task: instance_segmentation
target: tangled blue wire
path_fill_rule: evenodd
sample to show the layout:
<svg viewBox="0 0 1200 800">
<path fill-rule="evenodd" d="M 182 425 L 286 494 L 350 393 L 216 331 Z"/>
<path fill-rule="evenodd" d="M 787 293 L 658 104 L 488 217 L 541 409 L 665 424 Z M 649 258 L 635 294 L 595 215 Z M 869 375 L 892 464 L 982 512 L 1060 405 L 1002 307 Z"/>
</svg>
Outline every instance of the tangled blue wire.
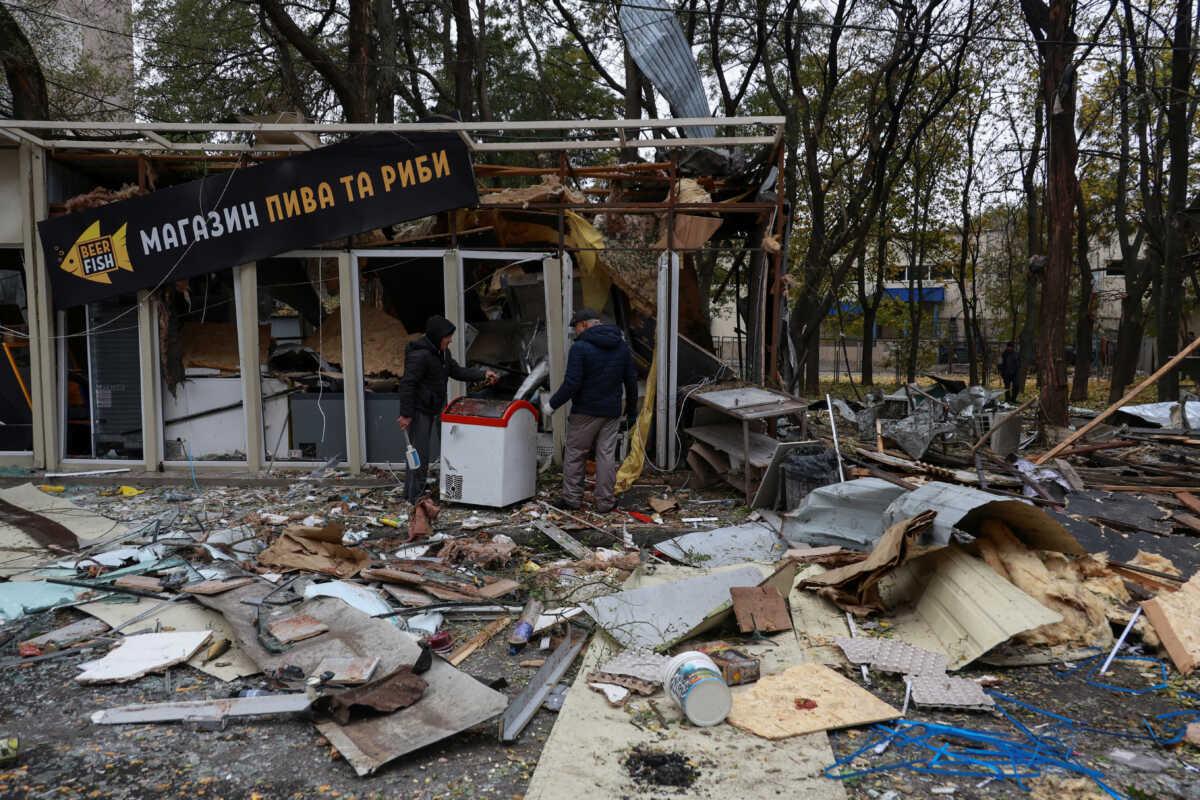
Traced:
<svg viewBox="0 0 1200 800">
<path fill-rule="evenodd" d="M 954 726 L 900 719 L 891 727 L 880 723 L 872 727 L 875 733 L 869 742 L 824 770 L 827 778 L 845 779 L 902 768 L 928 774 L 1002 780 L 1011 779 L 1024 790 L 1030 789 L 1024 781 L 1040 776 L 1049 766 L 1087 777 L 1115 800 L 1128 800 L 1125 795 L 1103 782 L 1103 774 L 1076 761 L 1074 755 L 1080 734 L 1090 733 L 1130 740 L 1146 740 L 1165 746 L 1182 740 L 1189 722 L 1200 720 L 1200 709 L 1185 709 L 1142 718 L 1147 733 L 1110 730 L 1086 724 L 990 690 L 998 709 L 1021 735 L 1014 736 Z M 1103 652 L 1064 671 L 1054 670 L 1059 675 L 1070 675 L 1089 666 L 1084 678 L 1090 686 L 1137 695 L 1167 688 L 1166 665 L 1159 659 L 1131 656 L 1115 660 L 1149 662 L 1159 665 L 1162 679 L 1146 689 L 1134 689 L 1108 684 L 1095 679 Z M 846 769 L 857 759 L 881 745 L 895 745 L 899 760 L 862 769 Z M 1013 707 L 1051 719 L 1043 732 L 1035 733 L 1012 714 Z M 1200 701 L 1200 695 L 1180 691 L 1179 697 Z"/>
</svg>

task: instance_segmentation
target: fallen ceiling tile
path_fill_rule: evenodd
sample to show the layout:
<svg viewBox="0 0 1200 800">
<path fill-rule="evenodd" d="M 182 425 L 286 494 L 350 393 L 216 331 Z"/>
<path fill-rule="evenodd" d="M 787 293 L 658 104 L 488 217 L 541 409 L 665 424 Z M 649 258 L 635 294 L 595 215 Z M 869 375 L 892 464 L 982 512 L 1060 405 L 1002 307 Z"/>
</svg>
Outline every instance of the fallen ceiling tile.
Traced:
<svg viewBox="0 0 1200 800">
<path fill-rule="evenodd" d="M 964 709 L 989 710 L 994 707 L 994 700 L 983 691 L 982 687 L 972 679 L 930 674 L 913 676 L 908 679 L 912 693 L 912 701 L 919 706 Z"/>
<path fill-rule="evenodd" d="M 708 567 L 715 567 L 739 564 L 749 561 L 772 563 L 782 559 L 787 549 L 785 541 L 767 525 L 755 522 L 707 531 L 692 533 L 666 540 L 655 546 L 659 551 L 680 562 Z"/>
<path fill-rule="evenodd" d="M 608 674 L 630 676 L 649 683 L 661 684 L 663 671 L 671 659 L 667 657 L 649 651 L 625 650 L 620 655 L 599 666 L 600 671 Z"/>
<path fill-rule="evenodd" d="M 743 690 L 733 689 L 733 707 L 726 720 L 729 724 L 767 739 L 780 739 L 802 734 L 863 725 L 898 718 L 900 712 L 828 667 L 818 664 L 801 664 L 779 673 L 761 678 L 757 683 Z M 811 701 L 816 704 L 807 708 L 805 701 Z"/>
<path fill-rule="evenodd" d="M 902 641 L 888 640 L 881 640 L 871 662 L 871 668 L 887 672 L 894 672 L 912 675 L 943 675 L 946 671 L 948 658 L 946 654 L 925 650 Z"/>
<path fill-rule="evenodd" d="M 85 671 L 75 678 L 82 683 L 125 682 L 139 678 L 149 672 L 162 669 L 188 660 L 212 637 L 209 631 L 140 634 L 125 638 L 118 647 L 100 659 L 83 663 L 78 666 Z"/>
<path fill-rule="evenodd" d="M 834 640 L 852 664 L 870 664 L 874 658 L 880 643 L 884 640 L 862 637 L 838 637 Z"/>
<path fill-rule="evenodd" d="M 747 566 L 700 576 L 676 582 L 627 590 L 580 603 L 589 615 L 626 647 L 653 650 L 665 648 L 691 634 L 715 611 L 730 606 L 729 589 L 734 586 L 755 586 L 762 582 L 762 573 L 758 568 Z"/>
</svg>

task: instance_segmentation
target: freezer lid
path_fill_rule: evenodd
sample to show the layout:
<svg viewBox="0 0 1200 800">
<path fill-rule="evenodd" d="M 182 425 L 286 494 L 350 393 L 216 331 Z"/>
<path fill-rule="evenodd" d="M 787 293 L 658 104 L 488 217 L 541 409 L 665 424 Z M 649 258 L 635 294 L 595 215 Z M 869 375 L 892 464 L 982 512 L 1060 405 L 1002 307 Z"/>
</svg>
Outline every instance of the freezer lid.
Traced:
<svg viewBox="0 0 1200 800">
<path fill-rule="evenodd" d="M 514 414 L 523 409 L 527 409 L 537 419 L 538 413 L 535 407 L 527 401 L 517 400 L 474 398 L 464 396 L 451 401 L 444 410 L 441 417 L 442 421 L 469 425 L 499 427 L 506 427 Z"/>
</svg>

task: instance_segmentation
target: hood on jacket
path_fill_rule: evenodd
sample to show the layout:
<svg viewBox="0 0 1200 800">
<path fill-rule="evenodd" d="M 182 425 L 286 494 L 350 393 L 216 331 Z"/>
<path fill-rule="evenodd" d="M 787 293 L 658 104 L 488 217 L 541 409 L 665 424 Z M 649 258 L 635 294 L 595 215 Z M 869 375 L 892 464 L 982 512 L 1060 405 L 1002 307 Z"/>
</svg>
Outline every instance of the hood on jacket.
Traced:
<svg viewBox="0 0 1200 800">
<path fill-rule="evenodd" d="M 594 326 L 585 330 L 577 337 L 577 341 L 585 341 L 593 345 L 606 350 L 610 350 L 619 346 L 624 340 L 621 329 L 613 324 L 604 324 Z"/>
<path fill-rule="evenodd" d="M 425 328 L 425 333 L 428 338 L 436 344 L 440 345 L 442 339 L 453 334 L 456 329 L 455 325 L 440 315 L 434 315 L 428 318 Z"/>
</svg>

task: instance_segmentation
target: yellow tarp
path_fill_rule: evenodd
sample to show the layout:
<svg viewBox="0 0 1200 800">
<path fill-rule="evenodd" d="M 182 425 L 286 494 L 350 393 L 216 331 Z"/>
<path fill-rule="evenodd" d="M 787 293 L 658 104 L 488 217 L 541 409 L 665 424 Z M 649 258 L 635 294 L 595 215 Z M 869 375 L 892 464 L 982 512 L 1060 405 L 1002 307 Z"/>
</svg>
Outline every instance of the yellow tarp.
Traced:
<svg viewBox="0 0 1200 800">
<path fill-rule="evenodd" d="M 618 472 L 614 492 L 621 493 L 627 491 L 641 474 L 645 463 L 645 446 L 654 412 L 656 383 L 657 352 L 648 374 L 646 384 L 646 393 L 635 427 L 631 433 L 630 449 Z"/>
</svg>

